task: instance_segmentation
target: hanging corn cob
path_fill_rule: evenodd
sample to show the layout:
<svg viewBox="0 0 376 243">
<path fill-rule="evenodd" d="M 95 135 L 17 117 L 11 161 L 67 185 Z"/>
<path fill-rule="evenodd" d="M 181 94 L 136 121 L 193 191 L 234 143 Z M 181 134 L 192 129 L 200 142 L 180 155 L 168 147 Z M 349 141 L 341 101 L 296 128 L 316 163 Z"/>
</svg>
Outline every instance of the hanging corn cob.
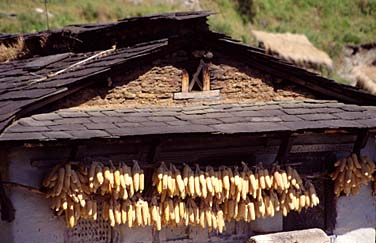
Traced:
<svg viewBox="0 0 376 243">
<path fill-rule="evenodd" d="M 334 189 L 335 194 L 338 198 L 342 192 L 347 196 L 351 195 L 356 195 L 359 191 L 362 184 L 365 185 L 374 180 L 373 175 L 375 171 L 375 164 L 366 156 L 359 157 L 354 153 L 348 157 L 339 160 L 334 164 L 335 168 L 334 172 L 330 175 L 335 184 Z"/>
<path fill-rule="evenodd" d="M 51 208 L 59 215 L 65 213 L 68 227 L 74 227 L 80 218 L 96 220 L 97 216 L 97 202 L 92 199 L 92 195 L 99 193 L 103 195 L 109 194 L 115 200 L 108 204 L 109 209 L 107 213 L 111 226 L 114 226 L 121 223 L 121 205 L 116 200 L 121 199 L 125 200 L 136 192 L 132 189 L 135 185 L 140 193 L 144 188 L 144 178 L 143 173 L 136 161 L 133 165 L 134 174 L 129 167 L 120 163 L 119 167 L 115 168 L 112 164 L 108 167 L 99 162 L 94 162 L 88 167 L 81 165 L 73 167 L 71 163 L 56 165 L 41 183 L 47 190 L 46 197 L 51 198 Z M 133 177 L 137 177 L 136 182 L 134 182 Z"/>
<path fill-rule="evenodd" d="M 67 227 L 74 227 L 80 218 L 96 220 L 98 207 L 94 195 L 103 195 L 107 198 L 103 203 L 103 217 L 112 227 L 122 224 L 126 224 L 130 227 L 141 227 L 151 225 L 157 230 L 161 230 L 162 226 L 196 225 L 222 233 L 225 228 L 225 222 L 233 220 L 249 222 L 261 217 L 272 217 L 279 211 L 284 215 L 293 210 L 300 212 L 304 208 L 316 206 L 319 201 L 312 183 L 308 182 L 304 184 L 297 171 L 289 166 L 285 171 L 278 166 L 274 166 L 270 172 L 259 162 L 255 171 L 251 170 L 246 163 L 242 162 L 240 167 L 233 168 L 221 166 L 217 169 L 210 166 L 203 168 L 196 164 L 194 172 L 188 165 L 184 164 L 181 171 L 171 163 L 168 168 L 163 161 L 152 175 L 153 197 L 143 199 L 140 194 L 145 191 L 144 174 L 138 163 L 134 160 L 132 168 L 121 162 L 117 167 L 111 163 L 107 166 L 100 162 L 94 162 L 89 166 L 72 166 L 69 162 L 63 165 L 55 166 L 46 177 L 42 184 L 48 189 L 47 197 L 51 197 L 51 206 L 59 216 L 65 212 Z M 364 170 L 355 161 L 349 168 L 358 168 L 360 172 L 369 177 L 372 173 L 374 166 L 364 159 L 366 165 Z M 353 175 L 347 175 L 348 179 Z"/>
</svg>

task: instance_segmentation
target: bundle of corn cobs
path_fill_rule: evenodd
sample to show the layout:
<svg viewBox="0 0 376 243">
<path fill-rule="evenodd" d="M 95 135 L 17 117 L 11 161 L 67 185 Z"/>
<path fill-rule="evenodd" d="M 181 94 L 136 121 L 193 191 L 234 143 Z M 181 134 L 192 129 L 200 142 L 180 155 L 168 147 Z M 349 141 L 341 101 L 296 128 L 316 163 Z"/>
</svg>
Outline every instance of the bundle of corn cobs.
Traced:
<svg viewBox="0 0 376 243">
<path fill-rule="evenodd" d="M 308 180 L 304 184 L 296 170 L 290 167 L 285 170 L 275 165 L 270 172 L 259 163 L 254 172 L 243 162 L 241 168 L 221 166 L 216 170 L 209 165 L 203 169 L 196 165 L 194 170 L 185 163 L 180 171 L 171 163 L 168 168 L 163 161 L 158 169 L 154 172 L 152 180 L 154 187 L 149 189 L 150 195 L 144 195 L 144 172 L 135 161 L 132 168 L 120 162 L 117 168 L 112 165 L 106 166 L 99 162 L 93 162 L 89 167 L 68 163 L 56 166 L 43 181 L 43 185 L 48 189 L 47 196 L 52 198 L 52 208 L 59 215 L 65 212 L 67 227 L 74 227 L 80 218 L 96 220 L 99 207 L 99 200 L 103 202 L 102 213 L 104 220 L 108 221 L 112 227 L 122 224 L 126 224 L 130 227 L 153 225 L 157 230 L 161 230 L 162 226 L 197 225 L 222 233 L 225 227 L 225 223 L 232 220 L 249 222 L 260 217 L 273 216 L 277 211 L 285 215 L 290 211 L 300 211 L 304 208 L 316 206 L 319 202 L 314 186 Z"/>
<path fill-rule="evenodd" d="M 126 200 L 133 197 L 135 193 L 144 191 L 144 175 L 143 171 L 135 160 L 132 168 L 124 164 L 120 163 L 118 167 L 110 166 L 105 166 L 101 163 L 97 162 L 93 162 L 89 168 L 83 165 L 77 166 L 70 163 L 55 166 L 43 181 L 43 186 L 48 189 L 47 194 L 47 198 L 52 198 L 51 207 L 60 216 L 64 211 L 66 218 L 67 227 L 74 227 L 80 218 L 97 220 L 97 204 L 96 195 L 99 194 L 110 197 L 114 201 L 121 199 Z M 111 205 L 117 206 L 117 204 L 112 203 Z"/>
<path fill-rule="evenodd" d="M 375 171 L 375 165 L 367 156 L 363 156 L 359 158 L 354 152 L 351 156 L 341 159 L 335 162 L 335 171 L 330 175 L 333 181 L 335 181 L 334 190 L 336 196 L 339 197 L 342 191 L 346 196 L 357 194 L 360 190 L 361 185 L 367 185 L 369 182 L 374 180 L 373 174 Z"/>
<path fill-rule="evenodd" d="M 221 166 L 217 171 L 209 165 L 203 170 L 197 164 L 194 170 L 185 164 L 180 172 L 175 165 L 170 164 L 169 168 L 162 162 L 160 167 L 156 170 L 153 176 L 153 186 L 155 186 L 160 197 L 160 211 L 163 219 L 162 224 L 174 225 L 191 224 L 196 224 L 221 233 L 225 226 L 225 221 L 242 220 L 249 222 L 259 217 L 272 216 L 277 212 L 281 212 L 286 216 L 288 212 L 294 210 L 299 212 L 304 208 L 313 207 L 319 204 L 319 199 L 312 183 L 308 181 L 303 186 L 303 181 L 295 169 L 288 167 L 286 171 L 275 165 L 271 171 L 264 169 L 262 164 L 259 164 L 254 172 L 243 162 L 242 168 Z"/>
</svg>

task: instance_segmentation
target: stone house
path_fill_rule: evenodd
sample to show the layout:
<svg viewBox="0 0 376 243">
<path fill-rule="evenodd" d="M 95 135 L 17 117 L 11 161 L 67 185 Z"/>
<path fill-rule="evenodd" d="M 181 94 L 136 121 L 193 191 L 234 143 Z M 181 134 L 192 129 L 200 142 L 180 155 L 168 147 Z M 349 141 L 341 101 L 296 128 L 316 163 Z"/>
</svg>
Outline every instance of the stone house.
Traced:
<svg viewBox="0 0 376 243">
<path fill-rule="evenodd" d="M 328 176 L 336 161 L 354 152 L 376 160 L 375 134 L 376 130 L 376 97 L 357 88 L 340 84 L 265 54 L 261 49 L 244 45 L 222 34 L 209 31 L 206 21 L 210 11 L 166 14 L 125 19 L 115 23 L 76 25 L 53 31 L 24 35 L 23 39 L 28 52 L 22 57 L 0 65 L 0 145 L 1 167 L 0 202 L 1 208 L 0 239 L 4 242 L 242 242 L 252 235 L 312 228 L 322 229 L 327 235 L 337 235 L 337 242 L 375 242 L 376 205 L 370 184 L 363 186 L 357 195 L 336 198 L 333 191 L 334 183 Z M 132 228 L 123 225 L 112 227 L 100 217 L 95 221 L 82 220 L 73 228 L 66 228 L 63 217 L 54 215 L 41 187 L 41 182 L 51 168 L 60 162 L 73 161 L 88 163 L 95 161 L 127 161 L 137 160 L 145 171 L 145 185 L 150 186 L 152 170 L 160 162 L 206 166 L 239 165 L 243 161 L 251 166 L 261 161 L 266 167 L 276 163 L 282 166 L 291 165 L 303 176 L 312 180 L 321 203 L 317 206 L 283 216 L 279 211 L 272 217 L 259 218 L 249 223 L 238 221 L 227 222 L 224 233 L 211 232 L 194 226 L 164 227 L 158 232 L 152 226 Z M 0 43 L 11 45 L 19 36 L 8 35 L 0 37 Z"/>
</svg>

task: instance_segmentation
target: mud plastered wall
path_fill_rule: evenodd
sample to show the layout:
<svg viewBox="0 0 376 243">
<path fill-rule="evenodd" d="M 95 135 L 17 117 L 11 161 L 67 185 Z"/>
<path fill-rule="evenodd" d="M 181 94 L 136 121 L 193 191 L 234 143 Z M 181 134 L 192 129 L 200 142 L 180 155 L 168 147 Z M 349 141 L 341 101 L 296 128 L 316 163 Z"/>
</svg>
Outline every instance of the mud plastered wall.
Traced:
<svg viewBox="0 0 376 243">
<path fill-rule="evenodd" d="M 104 82 L 100 85 L 80 91 L 64 99 L 57 104 L 57 108 L 103 106 L 107 107 L 122 106 L 137 106 L 166 105 L 170 106 L 191 103 L 202 103 L 219 102 L 223 103 L 234 102 L 261 102 L 285 100 L 310 99 L 315 98 L 309 91 L 304 88 L 289 83 L 285 80 L 281 80 L 248 67 L 242 64 L 234 62 L 226 62 L 226 64 L 214 63 L 210 65 L 210 76 L 211 90 L 220 90 L 220 97 L 213 100 L 174 100 L 174 93 L 181 91 L 182 68 L 175 65 L 160 63 L 136 70 L 125 70 L 123 75 L 113 78 L 109 81 Z"/>
</svg>

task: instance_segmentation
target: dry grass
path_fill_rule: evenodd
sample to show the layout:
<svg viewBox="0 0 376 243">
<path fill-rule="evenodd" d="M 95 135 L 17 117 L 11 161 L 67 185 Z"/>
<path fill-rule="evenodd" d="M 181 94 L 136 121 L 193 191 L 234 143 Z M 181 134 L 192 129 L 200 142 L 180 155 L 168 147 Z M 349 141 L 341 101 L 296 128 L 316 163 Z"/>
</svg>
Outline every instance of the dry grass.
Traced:
<svg viewBox="0 0 376 243">
<path fill-rule="evenodd" d="M 14 60 L 23 56 L 26 54 L 26 50 L 24 40 L 21 36 L 20 38 L 18 38 L 16 42 L 12 44 L 8 45 L 0 44 L 0 62 L 7 62 L 13 60 Z"/>
<path fill-rule="evenodd" d="M 356 81 L 356 86 L 363 89 L 368 92 L 374 95 L 376 95 L 376 66 L 358 66 L 353 69 L 353 73 L 355 77 Z"/>
<path fill-rule="evenodd" d="M 258 42 L 262 43 L 267 53 L 279 56 L 283 59 L 302 67 L 318 69 L 322 66 L 326 67 L 327 69 L 331 70 L 333 65 L 331 60 L 327 53 L 318 49 L 310 42 L 306 36 L 301 34 L 281 33 L 270 33 L 261 31 L 257 31 L 253 30 L 252 33 L 254 35 Z"/>
</svg>

